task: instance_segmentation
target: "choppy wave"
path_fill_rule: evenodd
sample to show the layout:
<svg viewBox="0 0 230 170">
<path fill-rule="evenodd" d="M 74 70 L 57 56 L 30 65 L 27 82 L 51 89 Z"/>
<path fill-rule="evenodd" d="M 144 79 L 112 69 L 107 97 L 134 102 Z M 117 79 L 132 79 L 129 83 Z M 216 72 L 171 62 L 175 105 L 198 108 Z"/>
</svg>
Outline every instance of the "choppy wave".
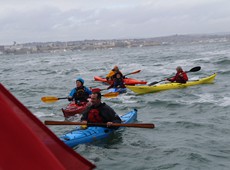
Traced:
<svg viewBox="0 0 230 170">
<path fill-rule="evenodd" d="M 143 95 L 137 95 L 131 91 L 116 98 L 103 98 L 102 100 L 112 107 L 120 115 L 134 108 L 138 109 L 138 123 L 155 123 L 156 129 L 127 128 L 118 135 L 116 135 L 102 145 L 82 145 L 74 149 L 97 165 L 97 169 L 199 169 L 229 169 L 230 138 L 229 121 L 230 98 L 229 91 L 230 91 L 229 76 L 230 52 L 228 43 L 204 44 L 175 45 L 138 48 L 87 51 L 78 51 L 70 53 L 52 54 L 8 56 L 0 55 L 0 66 L 1 70 L 0 77 L 1 83 L 7 87 L 33 114 L 43 121 L 47 119 L 60 120 L 64 120 L 61 108 L 67 105 L 69 101 L 63 100 L 50 104 L 41 102 L 41 97 L 46 96 L 52 96 L 63 97 L 68 95 L 71 89 L 75 87 L 75 78 L 80 76 L 85 79 L 85 85 L 89 87 L 105 88 L 107 85 L 94 81 L 93 76 L 104 76 L 114 65 L 118 65 L 124 74 L 125 74 L 141 69 L 140 73 L 127 76 L 137 79 L 145 80 L 148 82 L 158 81 L 175 73 L 175 68 L 179 65 L 183 67 L 186 71 L 196 66 L 201 66 L 202 70 L 192 73 L 188 73 L 189 79 L 196 79 L 218 72 L 215 82 L 211 84 L 195 86 L 181 89 L 165 91 Z M 60 135 L 73 128 L 69 126 L 53 126 L 49 127 L 55 134 Z"/>
</svg>

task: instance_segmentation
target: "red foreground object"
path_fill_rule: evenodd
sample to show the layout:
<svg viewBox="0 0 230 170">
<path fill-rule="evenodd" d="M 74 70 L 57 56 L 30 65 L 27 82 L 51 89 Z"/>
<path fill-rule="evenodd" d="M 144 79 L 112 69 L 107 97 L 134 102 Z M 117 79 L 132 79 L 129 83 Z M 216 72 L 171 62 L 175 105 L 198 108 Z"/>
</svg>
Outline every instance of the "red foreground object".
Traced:
<svg viewBox="0 0 230 170">
<path fill-rule="evenodd" d="M 85 170 L 89 170 L 95 168 L 95 165 L 88 161 L 66 145 L 61 141 L 36 117 L 22 104 L 0 83 L 0 118 L 1 122 L 0 135 L 1 133 L 0 148 L 1 153 L 0 156 L 0 169 L 14 170 L 16 169 L 31 170 L 40 170 L 42 169 L 47 170 L 62 170 L 66 169 L 70 170 L 74 169 Z"/>
</svg>

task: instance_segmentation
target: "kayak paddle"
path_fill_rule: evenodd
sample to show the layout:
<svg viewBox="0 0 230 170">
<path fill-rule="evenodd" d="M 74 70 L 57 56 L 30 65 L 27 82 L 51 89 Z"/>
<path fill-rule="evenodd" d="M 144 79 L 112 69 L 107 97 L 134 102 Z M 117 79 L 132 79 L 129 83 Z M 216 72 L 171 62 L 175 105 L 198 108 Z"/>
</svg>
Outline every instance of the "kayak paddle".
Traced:
<svg viewBox="0 0 230 170">
<path fill-rule="evenodd" d="M 46 97 L 42 97 L 41 100 L 46 103 L 52 103 L 57 101 L 61 99 L 68 99 L 68 97 L 64 97 L 60 98 L 53 96 L 44 96 Z"/>
<path fill-rule="evenodd" d="M 195 67 L 189 70 L 190 71 L 184 71 L 187 73 L 192 72 L 196 72 L 200 70 L 201 68 L 202 67 L 198 66 L 196 67 Z M 154 85 L 163 81 L 165 81 L 165 79 L 162 80 L 153 82 L 148 85 L 149 86 L 150 86 Z"/>
<path fill-rule="evenodd" d="M 46 103 L 52 103 L 56 102 L 61 99 L 68 99 L 68 97 L 64 97 L 60 98 L 53 96 L 44 96 L 46 97 L 42 97 L 41 100 Z M 119 94 L 119 92 L 111 92 L 104 94 L 101 96 L 108 98 L 113 98 L 118 96 Z"/>
<path fill-rule="evenodd" d="M 45 121 L 44 124 L 47 125 L 79 125 L 96 126 L 103 126 L 107 127 L 107 124 L 105 123 L 88 123 L 78 122 L 62 121 Z M 114 123 L 110 126 L 117 127 L 128 127 L 145 128 L 154 128 L 155 126 L 154 124 L 150 123 L 130 123 L 126 124 L 118 123 Z"/>
<path fill-rule="evenodd" d="M 124 77 L 128 75 L 139 73 L 141 70 L 137 70 L 137 71 L 132 72 L 124 75 Z"/>
</svg>

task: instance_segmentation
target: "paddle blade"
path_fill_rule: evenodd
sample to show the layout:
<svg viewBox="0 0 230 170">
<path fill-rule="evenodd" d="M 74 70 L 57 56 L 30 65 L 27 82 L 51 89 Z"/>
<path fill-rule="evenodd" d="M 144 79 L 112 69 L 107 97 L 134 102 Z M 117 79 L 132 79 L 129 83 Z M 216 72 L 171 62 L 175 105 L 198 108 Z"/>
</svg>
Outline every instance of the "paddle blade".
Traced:
<svg viewBox="0 0 230 170">
<path fill-rule="evenodd" d="M 162 80 L 153 82 L 148 85 L 149 86 L 150 86 L 154 85 L 163 81 L 165 81 L 165 79 Z"/>
<path fill-rule="evenodd" d="M 202 67 L 199 66 L 195 67 L 189 70 L 188 72 L 196 72 L 200 70 L 201 68 Z"/>
<path fill-rule="evenodd" d="M 104 94 L 101 96 L 108 98 L 113 98 L 118 96 L 119 94 L 119 92 L 111 92 Z"/>
<path fill-rule="evenodd" d="M 55 102 L 59 100 L 57 97 L 51 96 L 44 96 L 46 97 L 42 97 L 41 100 L 46 103 L 51 103 Z"/>
<path fill-rule="evenodd" d="M 138 70 L 136 71 L 135 71 L 131 73 L 126 74 L 123 76 L 125 76 L 138 73 L 142 70 Z"/>
<path fill-rule="evenodd" d="M 151 86 L 156 84 L 159 83 L 155 81 L 155 82 L 150 83 L 148 86 Z"/>
</svg>

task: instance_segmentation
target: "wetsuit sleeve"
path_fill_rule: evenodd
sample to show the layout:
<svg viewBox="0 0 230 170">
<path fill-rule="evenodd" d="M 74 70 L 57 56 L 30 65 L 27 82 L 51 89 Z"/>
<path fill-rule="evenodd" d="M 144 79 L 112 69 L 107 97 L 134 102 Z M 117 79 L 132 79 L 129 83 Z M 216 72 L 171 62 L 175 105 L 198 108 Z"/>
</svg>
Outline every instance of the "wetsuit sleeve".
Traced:
<svg viewBox="0 0 230 170">
<path fill-rule="evenodd" d="M 69 96 L 73 97 L 76 92 L 76 88 L 75 88 L 71 90 L 69 94 Z"/>
<path fill-rule="evenodd" d="M 169 80 L 167 81 L 174 82 L 176 80 L 176 76 L 175 76 L 171 78 L 166 79 Z"/>
<path fill-rule="evenodd" d="M 89 94 L 90 96 L 92 93 L 92 92 L 89 88 L 85 87 L 85 92 Z"/>
<path fill-rule="evenodd" d="M 126 78 L 125 77 L 121 71 L 118 72 L 120 73 L 122 78 Z"/>
<path fill-rule="evenodd" d="M 186 81 L 188 81 L 188 77 L 186 73 L 184 71 L 183 74 L 183 79 Z"/>
<path fill-rule="evenodd" d="M 100 108 L 101 116 L 102 116 L 105 123 L 108 122 L 112 122 L 121 123 L 121 119 L 120 118 L 112 108 L 106 104 L 104 104 L 104 106 Z"/>
<path fill-rule="evenodd" d="M 113 82 L 107 89 L 113 88 L 114 84 Z"/>
<path fill-rule="evenodd" d="M 91 108 L 90 107 L 88 108 L 82 112 L 81 121 L 85 121 L 83 120 L 88 121 L 87 118 L 88 120 L 88 114 Z"/>
</svg>

